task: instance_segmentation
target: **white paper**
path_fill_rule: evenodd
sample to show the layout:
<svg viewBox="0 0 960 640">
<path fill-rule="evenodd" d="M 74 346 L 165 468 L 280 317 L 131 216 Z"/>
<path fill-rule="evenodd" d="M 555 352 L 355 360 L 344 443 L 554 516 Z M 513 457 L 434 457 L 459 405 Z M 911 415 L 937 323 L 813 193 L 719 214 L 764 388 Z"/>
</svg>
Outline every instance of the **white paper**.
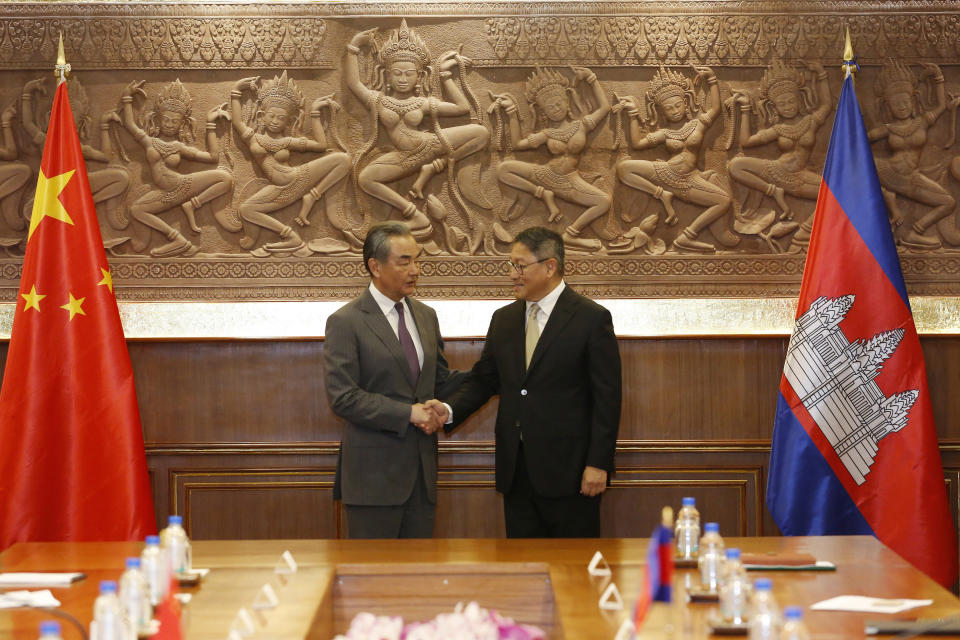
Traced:
<svg viewBox="0 0 960 640">
<path fill-rule="evenodd" d="M 79 578 L 84 575 L 81 573 L 48 573 L 0 573 L 0 587 L 19 586 L 68 586 Z"/>
<path fill-rule="evenodd" d="M 810 610 L 850 611 L 854 612 L 877 613 L 897 613 L 914 608 L 932 604 L 934 600 L 926 599 L 922 600 L 912 599 L 885 599 L 854 595 L 842 595 L 812 604 Z"/>
<path fill-rule="evenodd" d="M 0 594 L 0 609 L 24 607 L 45 608 L 56 608 L 62 605 L 52 594 L 50 590 L 33 591 L 23 591 L 12 591 Z"/>
</svg>

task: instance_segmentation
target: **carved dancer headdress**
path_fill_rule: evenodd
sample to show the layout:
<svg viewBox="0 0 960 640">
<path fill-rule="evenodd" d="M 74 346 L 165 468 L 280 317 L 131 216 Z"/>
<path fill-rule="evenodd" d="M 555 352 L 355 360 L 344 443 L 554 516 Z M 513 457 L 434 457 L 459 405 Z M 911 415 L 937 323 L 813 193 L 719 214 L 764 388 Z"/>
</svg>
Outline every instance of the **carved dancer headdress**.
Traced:
<svg viewBox="0 0 960 640">
<path fill-rule="evenodd" d="M 878 80 L 877 88 L 880 94 L 903 92 L 910 94 L 915 94 L 918 90 L 918 85 L 916 77 L 905 64 L 898 60 L 889 57 L 882 66 L 880 76 Z"/>
<path fill-rule="evenodd" d="M 392 63 L 400 61 L 412 61 L 420 70 L 426 67 L 431 63 L 429 51 L 425 43 L 416 32 L 409 28 L 403 18 L 400 28 L 393 31 L 380 49 L 379 55 L 383 64 L 388 66 Z"/>
<path fill-rule="evenodd" d="M 166 85 L 160 92 L 155 101 L 155 112 L 159 113 L 165 111 L 170 111 L 179 114 L 185 118 L 190 117 L 192 106 L 192 99 L 189 93 L 178 78 L 175 81 Z"/>
<path fill-rule="evenodd" d="M 91 121 L 89 96 L 77 77 L 75 73 L 67 78 L 68 91 L 71 106 L 77 125 L 78 135 L 81 140 L 85 141 L 89 133 L 89 126 Z"/>
<path fill-rule="evenodd" d="M 661 66 L 654 76 L 649 85 L 648 94 L 656 103 L 661 104 L 668 99 L 674 97 L 678 97 L 685 98 L 692 90 L 690 82 L 683 74 L 678 71 L 672 71 Z"/>
<path fill-rule="evenodd" d="M 570 84 L 569 80 L 562 74 L 557 71 L 538 67 L 528 78 L 526 82 L 525 96 L 527 101 L 532 104 L 538 100 L 541 96 L 559 92 L 565 94 Z"/>
<path fill-rule="evenodd" d="M 295 114 L 303 108 L 304 99 L 301 92 L 293 80 L 288 77 L 285 69 L 280 76 L 266 82 L 262 85 L 258 93 L 258 97 L 261 111 L 273 107 L 280 107 L 291 114 Z"/>
<path fill-rule="evenodd" d="M 792 66 L 785 64 L 780 60 L 774 60 L 772 64 L 766 69 L 761 79 L 760 90 L 762 96 L 774 101 L 779 95 L 787 93 L 795 93 L 804 83 L 804 74 Z"/>
</svg>

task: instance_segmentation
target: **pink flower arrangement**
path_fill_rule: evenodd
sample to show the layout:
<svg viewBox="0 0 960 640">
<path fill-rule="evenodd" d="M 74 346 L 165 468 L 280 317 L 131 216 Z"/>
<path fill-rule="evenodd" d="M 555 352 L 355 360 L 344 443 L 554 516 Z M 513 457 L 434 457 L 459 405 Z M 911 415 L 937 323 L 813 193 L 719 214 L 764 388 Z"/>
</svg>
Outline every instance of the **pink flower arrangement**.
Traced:
<svg viewBox="0 0 960 640">
<path fill-rule="evenodd" d="M 545 640 L 546 636 L 542 630 L 534 626 L 515 623 L 512 619 L 500 616 L 496 611 L 489 611 L 480 607 L 475 601 L 465 606 L 460 602 L 453 613 L 439 614 L 430 622 L 404 624 L 401 617 L 379 616 L 369 613 L 360 613 L 355 616 L 346 635 L 339 635 L 333 640 Z"/>
</svg>

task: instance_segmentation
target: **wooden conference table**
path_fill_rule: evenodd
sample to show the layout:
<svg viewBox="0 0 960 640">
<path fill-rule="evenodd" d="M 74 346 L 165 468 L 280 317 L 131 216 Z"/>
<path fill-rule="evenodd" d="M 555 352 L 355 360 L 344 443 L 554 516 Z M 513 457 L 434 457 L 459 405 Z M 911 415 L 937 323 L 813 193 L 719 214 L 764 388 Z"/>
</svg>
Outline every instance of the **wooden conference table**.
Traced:
<svg viewBox="0 0 960 640">
<path fill-rule="evenodd" d="M 427 619 L 441 612 L 451 611 L 457 602 L 475 600 L 485 607 L 546 629 L 550 638 L 612 640 L 623 619 L 630 614 L 641 578 L 647 539 L 553 540 L 436 539 L 408 541 L 296 540 L 284 541 L 194 541 L 194 566 L 212 569 L 199 587 L 184 590 L 194 594 L 187 615 L 187 637 L 192 640 L 225 639 L 240 607 L 246 607 L 254 626 L 253 639 L 331 638 L 346 628 L 355 613 L 362 611 L 402 615 L 409 621 Z M 871 536 L 844 537 L 801 537 L 727 538 L 727 546 L 753 553 L 808 553 L 837 564 L 837 572 L 750 572 L 752 577 L 771 576 L 779 604 L 807 606 L 839 594 L 859 594 L 888 598 L 933 599 L 932 605 L 894 616 L 806 611 L 805 620 L 815 638 L 862 638 L 865 618 L 936 618 L 960 615 L 960 601 Z M 0 570 L 7 572 L 34 571 L 84 571 L 88 578 L 68 588 L 52 590 L 66 610 L 88 626 L 99 580 L 119 578 L 125 557 L 138 554 L 142 547 L 139 543 L 28 543 L 15 545 L 0 554 Z M 0 610 L 0 638 L 37 638 L 38 623 L 51 615 L 37 610 Z M 602 551 L 626 605 L 622 611 L 602 611 L 597 605 L 608 579 L 589 576 L 587 566 L 596 550 Z M 715 605 L 697 603 L 682 608 L 684 636 L 707 637 L 705 618 Z M 272 583 L 280 605 L 267 611 L 254 611 L 252 603 L 264 583 Z M 289 550 L 298 564 L 297 573 L 278 577 L 274 571 L 284 550 Z M 79 640 L 78 632 L 64 624 L 64 640 Z M 678 570 L 680 583 L 692 571 Z"/>
</svg>

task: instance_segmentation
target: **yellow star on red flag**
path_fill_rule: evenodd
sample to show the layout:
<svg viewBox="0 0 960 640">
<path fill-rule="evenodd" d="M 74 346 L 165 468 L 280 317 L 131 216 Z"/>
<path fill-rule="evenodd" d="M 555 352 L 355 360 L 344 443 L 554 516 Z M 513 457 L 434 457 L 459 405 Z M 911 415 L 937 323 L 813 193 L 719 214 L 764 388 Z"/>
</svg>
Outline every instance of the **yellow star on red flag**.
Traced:
<svg viewBox="0 0 960 640">
<path fill-rule="evenodd" d="M 75 298 L 72 293 L 69 293 L 69 302 L 66 304 L 59 307 L 70 312 L 69 320 L 72 320 L 76 314 L 86 315 L 85 311 L 82 309 L 82 305 L 86 298 Z"/>
<path fill-rule="evenodd" d="M 39 172 L 36 192 L 28 234 L 28 241 L 44 217 L 49 217 L 73 225 L 73 221 L 59 199 L 60 194 L 76 171 L 72 170 L 47 179 L 41 167 Z"/>
<path fill-rule="evenodd" d="M 39 303 L 43 298 L 47 297 L 46 295 L 37 293 L 35 284 L 33 285 L 29 293 L 20 294 L 26 302 L 24 309 L 26 311 L 32 308 L 40 311 Z"/>
<path fill-rule="evenodd" d="M 112 294 L 113 292 L 113 288 L 112 275 L 110 271 L 101 267 L 100 269 L 102 273 L 103 277 L 97 284 L 107 286 Z"/>
</svg>

